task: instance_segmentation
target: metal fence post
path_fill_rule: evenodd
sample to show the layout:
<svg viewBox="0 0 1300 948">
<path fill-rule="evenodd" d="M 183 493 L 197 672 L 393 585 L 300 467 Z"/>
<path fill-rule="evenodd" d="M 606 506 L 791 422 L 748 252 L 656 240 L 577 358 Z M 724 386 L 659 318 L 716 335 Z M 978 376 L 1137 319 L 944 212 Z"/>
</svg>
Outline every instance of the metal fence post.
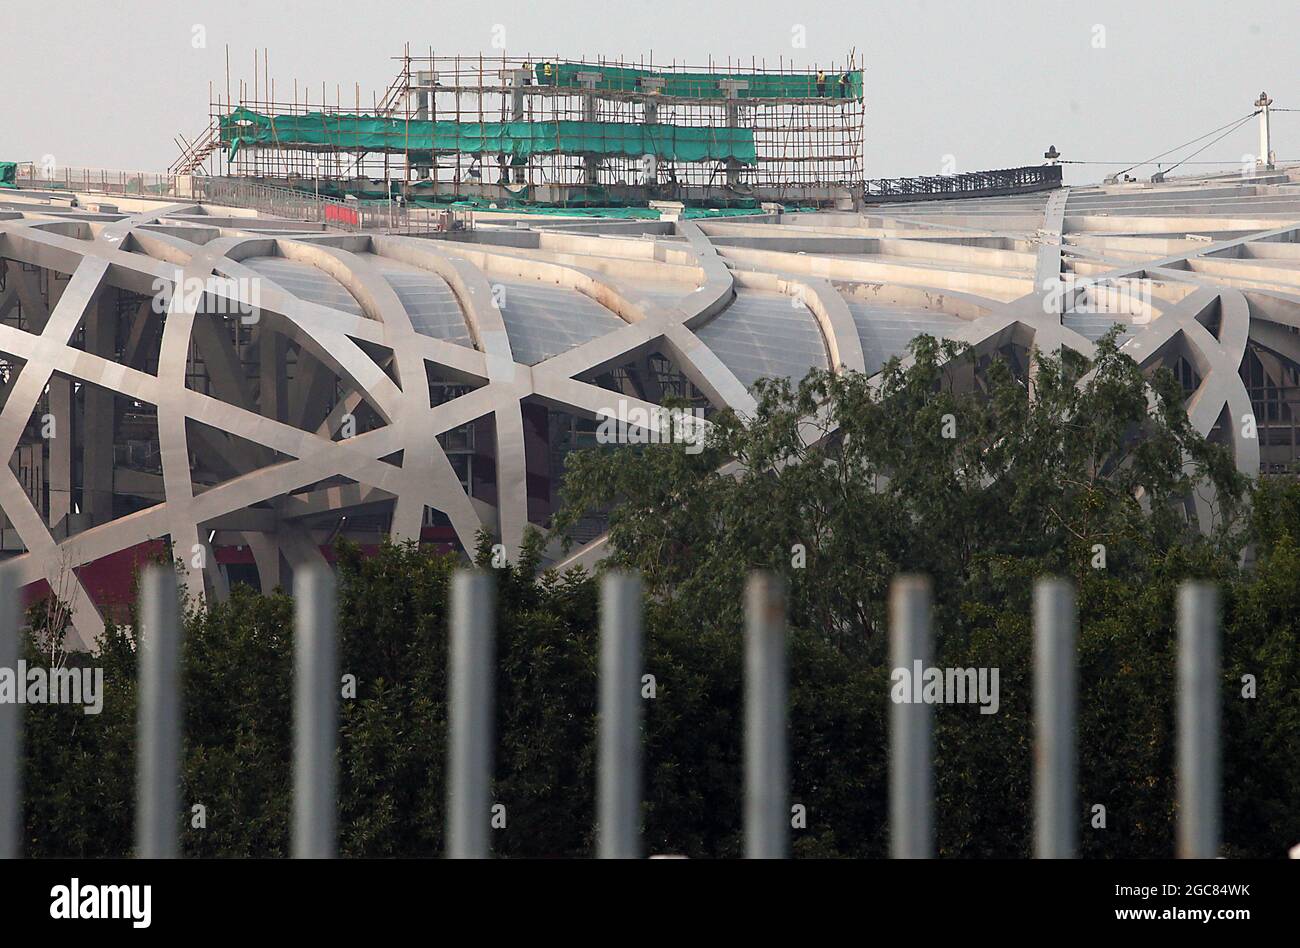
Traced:
<svg viewBox="0 0 1300 948">
<path fill-rule="evenodd" d="M 640 684 L 642 653 L 642 586 L 637 574 L 612 572 L 603 577 L 601 602 L 598 837 L 600 858 L 639 858 L 641 854 L 640 829 L 641 780 L 641 707 Z"/>
<path fill-rule="evenodd" d="M 1218 592 L 1211 584 L 1190 582 L 1182 585 L 1178 598 L 1178 772 L 1178 855 L 1182 858 L 1214 858 L 1218 855 L 1220 811 L 1220 649 L 1218 623 Z"/>
<path fill-rule="evenodd" d="M 181 716 L 180 677 L 181 627 L 176 576 L 169 565 L 150 565 L 142 572 L 140 612 L 138 720 L 137 724 L 138 760 L 136 834 L 136 854 L 142 858 L 176 858 L 178 854 L 180 730 Z"/>
<path fill-rule="evenodd" d="M 494 600 L 492 575 L 482 571 L 457 571 L 452 582 L 449 666 L 449 758 L 447 814 L 447 856 L 451 858 L 485 858 L 489 855 L 490 797 L 493 768 L 493 725 Z"/>
<path fill-rule="evenodd" d="M 787 699 L 787 655 L 784 584 L 777 575 L 758 571 L 749 577 L 746 593 L 745 681 L 746 711 L 745 759 L 746 851 L 747 858 L 786 858 L 789 845 Z"/>
<path fill-rule="evenodd" d="M 1076 811 L 1076 639 L 1077 621 L 1073 591 L 1068 581 L 1045 577 L 1036 584 L 1034 602 L 1034 684 L 1033 699 L 1036 745 L 1034 749 L 1035 853 L 1038 858 L 1073 858 L 1076 853 L 1078 815 Z"/>
<path fill-rule="evenodd" d="M 904 575 L 896 578 L 892 584 L 890 602 L 890 650 L 893 675 L 904 671 L 914 690 L 902 701 L 893 701 L 890 710 L 890 841 L 892 858 L 931 858 L 934 850 L 933 817 L 932 718 L 930 705 L 916 699 L 920 693 L 919 674 L 931 664 L 932 639 L 930 626 L 931 586 L 928 576 Z"/>
<path fill-rule="evenodd" d="M 338 688 L 335 579 L 331 568 L 318 564 L 304 568 L 295 580 L 295 737 L 292 853 L 294 858 L 333 858 L 337 852 L 336 755 L 338 723 Z"/>
<path fill-rule="evenodd" d="M 22 736 L 21 705 L 16 701 L 0 703 L 0 859 L 18 858 L 21 854 L 22 818 L 22 786 L 21 775 L 24 758 Z M 7 565 L 0 568 L 0 668 L 10 669 L 17 677 L 18 661 L 22 655 L 19 632 L 19 591 L 13 567 Z M 23 687 L 22 683 L 15 680 L 15 687 Z"/>
</svg>

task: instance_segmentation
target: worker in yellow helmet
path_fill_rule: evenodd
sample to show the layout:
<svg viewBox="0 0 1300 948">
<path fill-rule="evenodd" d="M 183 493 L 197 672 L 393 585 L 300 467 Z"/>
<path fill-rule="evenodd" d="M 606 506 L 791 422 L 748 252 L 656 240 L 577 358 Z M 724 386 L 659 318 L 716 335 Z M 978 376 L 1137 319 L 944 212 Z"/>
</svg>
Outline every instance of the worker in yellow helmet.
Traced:
<svg viewBox="0 0 1300 948">
<path fill-rule="evenodd" d="M 549 62 L 542 63 L 542 85 L 554 84 L 554 72 L 552 64 Z"/>
<path fill-rule="evenodd" d="M 825 97 L 826 91 L 826 76 L 824 71 L 819 70 L 816 76 L 816 83 L 817 93 L 819 97 Z"/>
</svg>

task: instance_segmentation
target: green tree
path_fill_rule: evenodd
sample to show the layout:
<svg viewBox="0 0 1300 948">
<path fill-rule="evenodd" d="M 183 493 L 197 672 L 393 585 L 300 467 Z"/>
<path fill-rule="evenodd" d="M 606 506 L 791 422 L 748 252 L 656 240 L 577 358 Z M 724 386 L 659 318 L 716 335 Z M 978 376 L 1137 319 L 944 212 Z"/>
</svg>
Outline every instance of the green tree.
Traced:
<svg viewBox="0 0 1300 948">
<path fill-rule="evenodd" d="M 1028 602 L 1026 578 L 1048 572 L 1082 579 L 1090 572 L 1097 544 L 1105 545 L 1107 573 L 1140 584 L 1153 556 L 1177 546 L 1191 548 L 1201 560 L 1222 560 L 1240 546 L 1238 510 L 1247 485 L 1224 448 L 1208 443 L 1189 427 L 1182 390 L 1167 371 L 1148 379 L 1132 360 L 1116 351 L 1113 334 L 1101 340 L 1093 363 L 1067 350 L 1061 357 L 1036 353 L 1032 386 L 999 358 L 975 375 L 972 357 L 955 345 L 920 336 L 909 364 L 892 359 L 879 378 L 814 371 L 793 391 L 785 381 L 760 381 L 753 418 L 722 412 L 715 420 L 707 449 L 694 455 L 660 447 L 582 452 L 569 461 L 555 532 L 561 534 L 589 512 L 609 508 L 610 564 L 642 570 L 651 591 L 684 609 L 693 621 L 739 622 L 740 589 L 751 568 L 775 569 L 790 581 L 793 622 L 823 632 L 847 650 L 880 643 L 888 584 L 901 571 L 935 576 L 940 627 L 960 627 L 961 603 L 977 590 L 976 601 L 1021 606 Z M 1188 528 L 1183 501 L 1197 483 L 1210 486 L 1218 500 L 1219 520 L 1208 538 Z"/>
<path fill-rule="evenodd" d="M 1084 853 L 1108 856 L 1169 854 L 1173 837 L 1173 615 L 1177 585 L 1192 576 L 1237 583 L 1247 486 L 1225 449 L 1190 429 L 1182 389 L 1167 371 L 1147 377 L 1108 335 L 1091 361 L 1072 353 L 1031 353 L 1031 371 L 1018 375 L 1004 358 L 979 365 L 962 348 L 922 337 L 913 343 L 913 359 L 888 363 L 879 379 L 814 372 L 793 390 L 784 382 L 760 383 L 753 418 L 721 413 L 703 454 L 656 448 L 588 452 L 570 461 L 558 534 L 592 510 L 610 509 L 610 564 L 643 571 L 663 622 L 705 637 L 717 629 L 739 630 L 742 580 L 752 568 L 772 569 L 786 576 L 791 592 L 792 641 L 811 637 L 836 646 L 828 667 L 851 672 L 864 691 L 850 704 L 884 712 L 887 676 L 883 645 L 888 585 L 900 571 L 924 572 L 934 577 L 938 665 L 1000 669 L 1001 708 L 991 716 L 969 706 L 940 706 L 936 713 L 937 821 L 940 851 L 949 855 L 1024 856 L 1030 852 L 1032 755 L 1030 594 L 1035 578 L 1052 573 L 1075 580 L 1080 611 L 1080 823 Z M 1295 669 L 1275 665 L 1289 640 L 1260 617 L 1240 632 L 1229 600 L 1229 657 L 1252 635 L 1271 651 L 1277 694 L 1296 683 Z M 1205 534 L 1188 520 L 1186 499 L 1195 488 L 1212 494 L 1216 518 Z M 1248 851 L 1273 853 L 1298 822 L 1273 819 L 1269 832 L 1239 844 Z M 846 822 L 872 838 L 839 843 L 834 852 L 880 852 L 880 823 Z M 857 775 L 881 774 L 885 733 L 876 729 L 872 769 L 854 755 Z M 1262 714 L 1266 733 L 1283 735 L 1288 713 L 1279 701 Z M 1286 813 L 1293 798 L 1263 790 L 1255 805 Z M 1278 736 L 1267 752 L 1269 774 L 1288 764 Z M 1093 803 L 1106 807 L 1107 830 L 1094 832 L 1088 819 Z M 795 773 L 818 744 L 793 742 Z M 884 785 L 874 781 L 859 788 L 880 804 Z M 1240 577 L 1253 590 L 1263 576 Z"/>
</svg>

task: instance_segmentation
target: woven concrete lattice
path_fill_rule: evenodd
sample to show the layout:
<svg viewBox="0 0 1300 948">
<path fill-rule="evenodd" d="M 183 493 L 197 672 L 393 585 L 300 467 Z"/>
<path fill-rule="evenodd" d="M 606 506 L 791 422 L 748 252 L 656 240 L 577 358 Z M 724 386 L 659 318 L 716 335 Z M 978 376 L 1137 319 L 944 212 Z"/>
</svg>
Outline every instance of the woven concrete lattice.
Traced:
<svg viewBox="0 0 1300 948">
<path fill-rule="evenodd" d="M 813 366 L 872 373 L 921 331 L 969 343 L 978 351 L 1070 348 L 1089 355 L 1106 328 L 1121 323 L 1123 350 L 1144 366 L 1170 365 L 1183 377 L 1194 427 L 1229 444 L 1242 471 L 1296 470 L 1295 408 L 1300 401 L 1300 199 L 1289 174 L 1254 179 L 1222 178 L 1160 185 L 1062 189 L 1042 195 L 869 208 L 861 213 L 763 215 L 660 222 L 543 219 L 479 225 L 451 239 L 332 233 L 190 205 L 138 205 L 104 213 L 47 205 L 20 194 L 0 199 L 0 351 L 8 366 L 0 415 L 0 446 L 13 460 L 0 470 L 5 545 L 25 583 L 48 582 L 72 602 L 75 633 L 87 645 L 103 629 L 103 612 L 82 576 L 88 563 L 168 537 L 196 597 L 225 595 L 227 582 L 212 549 L 233 543 L 251 551 L 263 587 L 284 582 L 357 512 L 382 508 L 393 539 L 418 539 L 433 510 L 465 547 L 485 528 L 513 554 L 530 519 L 525 405 L 592 418 L 619 402 L 650 410 L 662 395 L 649 374 L 634 371 L 650 354 L 667 361 L 713 405 L 749 410 L 753 380 L 768 374 L 798 379 Z M 490 418 L 492 492 L 479 495 L 448 457 L 447 435 Z M 139 415 L 157 426 L 141 461 L 120 438 Z M 619 392 L 595 381 L 602 372 L 630 365 Z M 567 559 L 589 564 L 602 554 L 599 538 Z M 455 398 L 431 399 L 431 378 L 456 386 Z"/>
</svg>

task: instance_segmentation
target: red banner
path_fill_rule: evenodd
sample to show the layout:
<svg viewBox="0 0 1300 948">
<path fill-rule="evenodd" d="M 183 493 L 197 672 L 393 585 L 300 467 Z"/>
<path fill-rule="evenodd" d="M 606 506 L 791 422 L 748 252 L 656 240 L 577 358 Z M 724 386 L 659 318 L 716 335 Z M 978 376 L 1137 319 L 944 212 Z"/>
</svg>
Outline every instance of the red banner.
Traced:
<svg viewBox="0 0 1300 948">
<path fill-rule="evenodd" d="M 333 204 L 325 204 L 325 221 L 342 223 L 354 226 L 359 226 L 359 214 L 357 210 L 345 206 Z"/>
</svg>

